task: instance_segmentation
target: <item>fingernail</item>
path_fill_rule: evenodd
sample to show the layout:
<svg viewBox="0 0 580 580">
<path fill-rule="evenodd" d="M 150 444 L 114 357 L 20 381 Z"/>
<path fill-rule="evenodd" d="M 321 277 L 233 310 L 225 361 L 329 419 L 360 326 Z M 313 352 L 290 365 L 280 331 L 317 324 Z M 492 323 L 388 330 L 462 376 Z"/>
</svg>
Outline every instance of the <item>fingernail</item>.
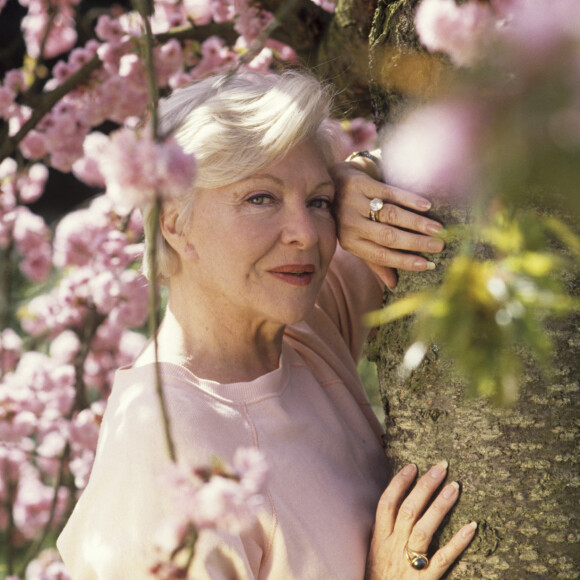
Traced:
<svg viewBox="0 0 580 580">
<path fill-rule="evenodd" d="M 445 460 L 443 460 L 431 468 L 429 472 L 432 477 L 435 478 L 439 477 L 444 474 L 447 470 L 448 466 L 448 462 Z"/>
<path fill-rule="evenodd" d="M 444 246 L 443 245 L 442 241 L 437 239 L 434 239 L 428 242 L 428 249 L 430 253 L 438 253 L 442 251 Z"/>
<path fill-rule="evenodd" d="M 471 536 L 478 526 L 477 522 L 473 521 L 462 528 L 461 532 L 464 537 L 468 537 Z"/>
<path fill-rule="evenodd" d="M 444 498 L 449 499 L 454 496 L 457 491 L 459 490 L 459 484 L 454 481 L 449 484 L 449 485 L 445 487 L 442 494 Z"/>
<path fill-rule="evenodd" d="M 408 476 L 414 475 L 416 471 L 416 467 L 414 464 L 410 464 L 406 466 L 401 471 L 403 475 Z"/>
<path fill-rule="evenodd" d="M 427 261 L 423 259 L 417 259 L 414 263 L 414 268 L 420 271 L 425 270 L 431 270 L 435 269 L 435 265 L 433 262 Z"/>
<path fill-rule="evenodd" d="M 417 202 L 417 208 L 421 211 L 426 211 L 432 208 L 432 203 L 425 199 L 423 199 Z"/>
<path fill-rule="evenodd" d="M 441 224 L 435 223 L 431 223 L 426 226 L 426 232 L 433 235 L 439 234 L 443 228 Z"/>
</svg>

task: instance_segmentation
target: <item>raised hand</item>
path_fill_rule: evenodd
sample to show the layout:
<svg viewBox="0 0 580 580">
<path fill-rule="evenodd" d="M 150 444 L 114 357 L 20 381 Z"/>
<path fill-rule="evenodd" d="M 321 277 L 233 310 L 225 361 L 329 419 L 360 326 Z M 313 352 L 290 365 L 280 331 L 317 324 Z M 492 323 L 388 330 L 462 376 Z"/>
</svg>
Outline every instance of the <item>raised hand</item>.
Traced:
<svg viewBox="0 0 580 580">
<path fill-rule="evenodd" d="M 342 247 L 365 261 L 390 289 L 395 288 L 397 281 L 395 269 L 422 271 L 435 268 L 435 264 L 420 254 L 440 252 L 444 246 L 443 241 L 435 236 L 442 230 L 441 224 L 415 212 L 426 212 L 432 204 L 425 198 L 410 192 L 386 185 L 378 180 L 379 172 L 371 160 L 360 158 L 351 161 L 335 165 L 331 171 L 337 190 L 335 209 L 338 237 Z M 371 202 L 375 199 L 380 200 L 382 205 L 371 218 Z"/>
</svg>

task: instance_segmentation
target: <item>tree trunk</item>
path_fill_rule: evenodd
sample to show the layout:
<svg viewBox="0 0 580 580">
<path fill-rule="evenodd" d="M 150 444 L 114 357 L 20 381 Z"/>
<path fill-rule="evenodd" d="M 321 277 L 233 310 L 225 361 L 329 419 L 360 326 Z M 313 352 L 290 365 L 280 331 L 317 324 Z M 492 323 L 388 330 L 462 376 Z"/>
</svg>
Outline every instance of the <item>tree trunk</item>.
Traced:
<svg viewBox="0 0 580 580">
<path fill-rule="evenodd" d="M 336 10 L 318 48 L 316 69 L 323 78 L 330 79 L 337 89 L 336 102 L 339 109 L 336 113 L 349 117 L 361 116 L 366 117 L 372 113 L 368 82 L 369 40 L 373 14 L 378 0 L 338 0 Z"/>
<path fill-rule="evenodd" d="M 439 541 L 445 543 L 454 530 L 473 519 L 479 522 L 478 533 L 471 545 L 446 577 L 456 579 L 580 579 L 580 475 L 579 464 L 580 404 L 580 337 L 580 314 L 547 324 L 547 331 L 554 341 L 556 356 L 552 372 L 544 376 L 531 364 L 527 364 L 521 384 L 519 401 L 508 408 L 496 407 L 484 400 L 467 398 L 465 384 L 455 371 L 452 363 L 434 345 L 419 368 L 405 379 L 399 371 L 404 353 L 412 342 L 412 319 L 406 318 L 381 328 L 369 348 L 369 358 L 376 361 L 386 416 L 386 452 L 396 467 L 412 461 L 424 472 L 435 460 L 446 459 L 450 462 L 449 481 L 458 480 L 463 487 L 460 502 L 446 523 Z M 416 49 L 411 17 L 415 0 L 382 1 L 377 10 L 371 35 L 371 81 L 377 118 L 381 123 L 391 119 L 404 95 L 394 87 L 388 87 L 389 72 L 397 63 L 383 63 L 380 59 L 398 54 L 390 51 L 389 43 Z M 452 243 L 436 260 L 436 270 L 419 274 L 401 272 L 396 298 L 438 283 L 456 249 Z M 447 225 L 470 222 L 469 208 L 456 204 L 441 205 L 433 207 L 430 216 Z M 571 274 L 565 282 L 571 295 L 580 296 L 580 281 Z"/>
</svg>

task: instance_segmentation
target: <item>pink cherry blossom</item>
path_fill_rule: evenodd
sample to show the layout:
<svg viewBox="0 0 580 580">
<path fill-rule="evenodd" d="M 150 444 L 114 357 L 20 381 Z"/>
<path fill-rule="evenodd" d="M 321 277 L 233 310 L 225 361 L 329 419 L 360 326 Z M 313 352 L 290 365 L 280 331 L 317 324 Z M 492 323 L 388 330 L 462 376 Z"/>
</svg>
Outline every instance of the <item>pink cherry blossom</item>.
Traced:
<svg viewBox="0 0 580 580">
<path fill-rule="evenodd" d="M 160 86 L 167 86 L 171 77 L 181 71 L 183 66 L 183 52 L 180 44 L 175 38 L 156 48 L 154 54 L 156 79 Z"/>
<path fill-rule="evenodd" d="M 35 130 L 31 130 L 24 138 L 21 142 L 19 147 L 24 156 L 29 159 L 35 160 L 43 158 L 47 153 L 47 148 L 45 142 L 44 135 L 39 131 Z"/>
<path fill-rule="evenodd" d="M 262 453 L 256 449 L 239 449 L 234 457 L 234 470 L 230 475 L 228 467 L 201 469 L 197 466 L 189 466 L 181 464 L 173 464 L 164 475 L 164 481 L 169 487 L 170 491 L 184 518 L 197 529 L 211 528 L 224 530 L 233 533 L 238 533 L 252 523 L 263 504 L 262 492 L 264 488 L 268 469 Z M 201 480 L 197 475 L 202 471 L 205 475 Z"/>
<path fill-rule="evenodd" d="M 22 352 L 22 338 L 11 328 L 7 328 L 0 332 L 0 376 L 12 370 L 14 370 Z"/>
<path fill-rule="evenodd" d="M 241 447 L 236 450 L 233 460 L 233 467 L 240 480 L 241 485 L 248 494 L 255 494 L 259 493 L 264 489 L 269 469 L 265 456 L 258 449 L 251 447 Z"/>
<path fill-rule="evenodd" d="M 153 202 L 158 195 L 164 198 L 180 197 L 192 189 L 195 175 L 195 162 L 193 156 L 185 153 L 172 137 L 162 143 L 154 143 L 147 132 L 138 133 L 127 129 L 123 129 L 116 132 L 111 136 L 109 146 L 98 154 L 99 169 L 105 178 L 107 185 L 107 193 L 115 202 L 119 208 L 141 207 Z"/>
<path fill-rule="evenodd" d="M 227 22 L 234 20 L 235 13 L 234 0 L 212 0 L 212 16 L 214 21 L 218 23 Z"/>
<path fill-rule="evenodd" d="M 96 251 L 106 238 L 109 226 L 106 216 L 91 210 L 92 206 L 87 209 L 81 210 L 67 214 L 61 219 L 56 228 L 54 239 L 54 254 L 53 259 L 55 266 L 62 268 L 68 265 L 85 266 L 95 257 Z"/>
<path fill-rule="evenodd" d="M 384 135 L 382 144 L 383 174 L 388 183 L 417 192 L 445 194 L 467 193 L 473 187 L 478 168 L 477 149 L 484 130 L 484 116 L 475 103 L 470 101 L 450 101 L 437 104 L 427 105 L 413 112 L 402 122 Z"/>
<path fill-rule="evenodd" d="M 19 198 L 22 203 L 32 203 L 36 201 L 42 196 L 48 177 L 48 169 L 45 165 L 38 163 L 34 163 L 28 170 L 27 174 L 23 174 L 19 180 L 18 185 Z"/>
<path fill-rule="evenodd" d="M 108 14 L 99 15 L 95 29 L 95 34 L 99 39 L 112 45 L 118 45 L 122 43 L 126 36 L 126 32 L 121 22 L 117 19 Z"/>
<path fill-rule="evenodd" d="M 21 92 L 27 87 L 26 76 L 22 70 L 18 69 L 7 70 L 4 77 L 3 86 L 16 93 Z"/>
<path fill-rule="evenodd" d="M 115 368 L 122 367 L 132 363 L 143 349 L 145 347 L 147 340 L 146 336 L 142 333 L 129 330 L 125 330 L 122 334 L 118 343 L 115 361 Z"/>
<path fill-rule="evenodd" d="M 193 20 L 195 24 L 201 26 L 209 24 L 212 18 L 212 8 L 213 0 L 184 0 L 183 5 L 187 16 Z"/>
<path fill-rule="evenodd" d="M 119 299 L 111 311 L 110 315 L 111 321 L 124 327 L 138 327 L 144 324 L 147 318 L 149 301 L 148 281 L 143 275 L 133 270 L 124 270 L 119 277 Z"/>
<path fill-rule="evenodd" d="M 25 538 L 32 539 L 41 532 L 47 522 L 53 498 L 53 489 L 42 482 L 39 472 L 31 464 L 23 463 L 20 467 L 19 482 L 17 495 L 13 510 L 14 522 Z M 60 487 L 57 493 L 57 518 L 62 517 L 68 496 L 68 490 L 64 487 Z"/>
<path fill-rule="evenodd" d="M 5 119 L 9 118 L 13 110 L 14 103 L 17 96 L 15 92 L 4 86 L 0 86 L 0 116 Z"/>
<path fill-rule="evenodd" d="M 454 0 L 423 0 L 418 7 L 415 20 L 416 29 L 422 43 L 431 51 L 441 51 L 449 55 L 454 63 L 459 66 L 470 66 L 485 56 L 484 48 L 487 42 L 491 41 L 496 20 L 489 5 L 478 1 L 472 1 L 458 6 Z"/>
<path fill-rule="evenodd" d="M 50 274 L 52 263 L 52 255 L 50 245 L 47 241 L 40 245 L 27 251 L 24 255 L 22 260 L 19 265 L 21 272 L 30 280 L 34 282 L 42 282 L 46 280 Z"/>
<path fill-rule="evenodd" d="M 24 275 L 33 281 L 38 282 L 44 281 L 50 272 L 52 264 L 52 252 L 50 242 L 50 231 L 41 217 L 33 213 L 24 206 L 19 206 L 15 211 L 15 217 L 12 234 L 17 250 L 22 257 L 19 266 Z"/>
<path fill-rule="evenodd" d="M 546 74 L 546 67 L 551 67 L 563 58 L 577 54 L 580 41 L 580 4 L 572 0 L 555 0 L 551 2 L 544 1 L 535 3 L 523 0 L 495 0 L 493 5 L 498 15 L 498 36 L 500 44 L 494 57 L 501 65 L 521 74 Z"/>
<path fill-rule="evenodd" d="M 192 78 L 202 78 L 211 74 L 223 72 L 229 69 L 237 61 L 238 56 L 231 48 L 227 46 L 224 40 L 216 36 L 212 36 L 201 43 L 201 51 L 202 57 L 199 63 L 191 72 Z"/>
<path fill-rule="evenodd" d="M 34 57 L 52 58 L 68 51 L 73 47 L 77 39 L 75 27 L 74 13 L 72 9 L 72 1 L 69 6 L 64 2 L 56 7 L 56 14 L 49 16 L 46 5 L 38 0 L 30 0 L 28 7 L 28 13 L 23 19 L 21 24 L 24 34 L 28 54 Z M 48 28 L 48 37 L 44 39 Z M 39 54 L 43 46 L 43 55 Z"/>
<path fill-rule="evenodd" d="M 187 25 L 188 21 L 186 11 L 184 5 L 173 0 L 157 0 L 154 5 L 154 14 L 150 19 L 152 31 L 155 35 L 166 32 L 173 28 Z"/>
<path fill-rule="evenodd" d="M 50 234 L 49 230 L 44 221 L 39 215 L 33 213 L 27 208 L 23 206 L 19 206 L 15 211 L 15 219 L 13 231 L 13 238 L 18 247 L 20 252 L 25 253 L 45 241 Z"/>
<path fill-rule="evenodd" d="M 239 533 L 253 522 L 257 512 L 262 503 L 262 498 L 258 496 L 249 496 L 239 482 L 220 476 L 215 476 L 198 490 L 193 504 L 188 510 L 198 529 L 210 528 L 216 528 L 235 534 Z"/>
<path fill-rule="evenodd" d="M 26 580 L 71 580 L 58 553 L 55 549 L 45 549 L 26 567 Z"/>
<path fill-rule="evenodd" d="M 234 28 L 242 37 L 248 41 L 255 40 L 274 18 L 273 14 L 266 10 L 258 8 L 252 5 L 250 0 L 234 0 L 234 8 L 236 12 L 236 19 Z"/>
<path fill-rule="evenodd" d="M 71 364 L 74 362 L 74 358 L 78 352 L 81 345 L 80 340 L 77 334 L 71 330 L 69 329 L 63 331 L 51 341 L 49 351 L 50 357 L 54 360 L 63 364 Z"/>
<path fill-rule="evenodd" d="M 84 156 L 73 163 L 72 170 L 75 176 L 82 181 L 90 185 L 97 186 L 104 186 L 105 182 L 104 178 L 99 169 L 97 158 L 106 148 L 109 142 L 108 138 L 105 134 L 95 131 L 88 134 L 85 138 L 83 145 Z"/>
<path fill-rule="evenodd" d="M 311 0 L 313 3 L 319 6 L 324 10 L 330 13 L 334 13 L 336 8 L 336 0 Z"/>
<path fill-rule="evenodd" d="M 69 172 L 74 162 L 82 156 L 84 139 L 89 130 L 89 126 L 85 122 L 80 111 L 76 105 L 67 100 L 63 100 L 55 105 L 51 112 L 47 114 L 37 128 L 43 135 L 44 145 L 50 157 L 50 166 L 64 172 Z"/>
</svg>

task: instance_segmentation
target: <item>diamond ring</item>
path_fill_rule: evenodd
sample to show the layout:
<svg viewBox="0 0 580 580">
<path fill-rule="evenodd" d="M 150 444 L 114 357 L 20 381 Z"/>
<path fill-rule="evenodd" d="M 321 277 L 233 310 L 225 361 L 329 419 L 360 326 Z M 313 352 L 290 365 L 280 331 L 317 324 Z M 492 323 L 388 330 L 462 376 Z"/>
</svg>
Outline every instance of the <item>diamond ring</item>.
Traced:
<svg viewBox="0 0 580 580">
<path fill-rule="evenodd" d="M 379 198 L 375 198 L 370 201 L 370 207 L 369 218 L 373 221 L 380 221 L 378 218 L 378 212 L 383 208 L 384 204 L 383 200 Z"/>
</svg>

